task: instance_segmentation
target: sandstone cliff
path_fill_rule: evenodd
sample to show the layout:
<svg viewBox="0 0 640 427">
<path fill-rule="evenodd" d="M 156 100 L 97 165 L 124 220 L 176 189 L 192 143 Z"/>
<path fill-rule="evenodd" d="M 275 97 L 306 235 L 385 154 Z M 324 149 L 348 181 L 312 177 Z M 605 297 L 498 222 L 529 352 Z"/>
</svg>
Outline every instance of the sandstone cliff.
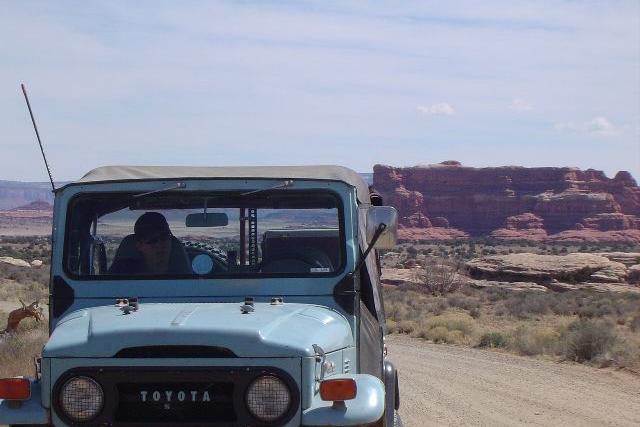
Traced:
<svg viewBox="0 0 640 427">
<path fill-rule="evenodd" d="M 463 233 L 473 236 L 492 236 L 499 239 L 555 240 L 568 241 L 620 241 L 640 243 L 640 189 L 629 172 L 618 172 L 614 178 L 609 178 L 601 171 L 589 169 L 585 171 L 575 168 L 529 168 L 512 166 L 483 168 L 464 167 L 454 160 L 435 165 L 402 168 L 380 165 L 374 167 L 373 187 L 384 196 L 385 203 L 397 207 L 401 218 L 402 232 L 406 238 L 414 233 L 425 234 L 421 229 L 435 228 L 449 230 L 449 234 Z"/>
</svg>

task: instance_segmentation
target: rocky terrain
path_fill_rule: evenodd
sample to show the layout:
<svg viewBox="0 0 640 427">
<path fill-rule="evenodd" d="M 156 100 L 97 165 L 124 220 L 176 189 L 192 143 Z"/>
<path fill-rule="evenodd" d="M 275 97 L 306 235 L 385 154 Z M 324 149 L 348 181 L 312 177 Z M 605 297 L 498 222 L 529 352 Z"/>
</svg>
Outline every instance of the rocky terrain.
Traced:
<svg viewBox="0 0 640 427">
<path fill-rule="evenodd" d="M 478 288 L 499 288 L 517 291 L 521 290 L 534 291 L 553 291 L 582 290 L 635 292 L 640 293 L 640 253 L 607 252 L 603 253 L 572 253 L 564 255 L 549 255 L 523 252 L 518 253 L 480 256 L 456 265 L 457 273 L 455 280 L 462 284 Z M 382 278 L 383 285 L 399 285 L 405 283 L 419 284 L 425 280 L 420 273 L 423 269 L 433 269 L 432 258 L 422 257 L 405 261 L 401 269 L 393 265 L 392 257 L 385 257 Z M 448 268 L 453 268 L 454 264 L 449 264 Z"/>
<path fill-rule="evenodd" d="M 640 253 L 601 253 L 597 254 L 577 253 L 558 256 L 554 255 L 543 255 L 528 253 L 486 256 L 473 259 L 466 263 L 467 272 L 470 278 L 485 281 L 484 285 L 489 286 L 493 282 L 508 283 L 512 284 L 512 288 L 525 287 L 532 289 L 538 286 L 560 291 L 589 288 L 597 290 L 624 290 L 637 289 L 640 279 Z"/>
<path fill-rule="evenodd" d="M 374 167 L 373 187 L 383 196 L 385 203 L 397 207 L 401 220 L 401 237 L 408 239 L 452 239 L 468 237 L 487 236 L 503 240 L 523 240 L 553 242 L 613 242 L 640 243 L 640 188 L 629 172 L 621 171 L 610 179 L 601 171 L 590 169 L 584 171 L 576 168 L 530 168 L 511 166 L 483 168 L 466 167 L 453 160 L 435 165 L 402 168 L 380 165 Z"/>
</svg>

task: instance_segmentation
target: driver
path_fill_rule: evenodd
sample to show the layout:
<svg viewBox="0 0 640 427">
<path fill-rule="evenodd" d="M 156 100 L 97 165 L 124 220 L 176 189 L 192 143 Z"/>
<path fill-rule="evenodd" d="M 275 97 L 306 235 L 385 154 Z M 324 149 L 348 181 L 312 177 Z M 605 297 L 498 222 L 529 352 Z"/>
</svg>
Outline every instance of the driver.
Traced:
<svg viewBox="0 0 640 427">
<path fill-rule="evenodd" d="M 134 233 L 133 238 L 136 254 L 129 256 L 116 254 L 116 258 L 110 269 L 111 274 L 139 274 L 156 275 L 182 273 L 181 268 L 176 269 L 176 263 L 171 263 L 172 257 L 186 258 L 185 250 L 173 244 L 175 239 L 164 216 L 157 212 L 147 212 L 139 217 L 134 226 Z M 118 251 L 126 252 L 121 246 L 125 246 L 126 237 Z"/>
</svg>

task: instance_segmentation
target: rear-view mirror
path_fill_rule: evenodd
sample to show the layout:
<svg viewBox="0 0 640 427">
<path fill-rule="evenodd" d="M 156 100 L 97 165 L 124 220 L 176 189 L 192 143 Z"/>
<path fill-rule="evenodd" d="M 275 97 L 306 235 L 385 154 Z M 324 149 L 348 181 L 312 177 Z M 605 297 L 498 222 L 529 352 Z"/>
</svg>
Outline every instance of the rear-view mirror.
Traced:
<svg viewBox="0 0 640 427">
<path fill-rule="evenodd" d="M 228 226 L 228 218 L 227 214 L 223 213 L 195 213 L 187 215 L 185 223 L 186 227 L 213 227 Z"/>
<path fill-rule="evenodd" d="M 367 243 L 370 244 L 380 224 L 385 224 L 386 228 L 385 229 L 378 239 L 375 245 L 375 249 L 391 249 L 396 245 L 397 241 L 398 216 L 395 208 L 388 206 L 373 206 L 368 209 L 367 214 L 366 230 L 367 234 Z"/>
</svg>

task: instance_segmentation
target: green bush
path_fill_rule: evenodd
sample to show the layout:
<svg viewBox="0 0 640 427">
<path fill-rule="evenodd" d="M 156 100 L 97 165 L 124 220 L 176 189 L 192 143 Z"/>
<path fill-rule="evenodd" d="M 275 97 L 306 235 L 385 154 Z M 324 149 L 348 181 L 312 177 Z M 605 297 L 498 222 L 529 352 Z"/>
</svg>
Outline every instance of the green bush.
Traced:
<svg viewBox="0 0 640 427">
<path fill-rule="evenodd" d="M 558 334 L 555 330 L 548 328 L 542 328 L 522 325 L 516 328 L 510 341 L 510 345 L 512 349 L 520 354 L 529 356 L 541 354 L 556 354 L 558 347 Z"/>
<path fill-rule="evenodd" d="M 447 343 L 448 341 L 449 330 L 443 326 L 438 326 L 432 329 L 422 330 L 419 335 L 422 338 L 429 339 L 436 343 Z"/>
<path fill-rule="evenodd" d="M 489 332 L 482 335 L 479 340 L 477 347 L 502 348 L 508 347 L 509 342 L 508 337 L 500 332 Z"/>
<path fill-rule="evenodd" d="M 547 295 L 539 292 L 520 292 L 515 294 L 505 302 L 505 306 L 510 315 L 520 318 L 526 318 L 532 315 L 542 315 L 549 312 L 550 300 Z"/>
<path fill-rule="evenodd" d="M 616 341 L 616 336 L 610 323 L 583 318 L 573 322 L 569 325 L 562 337 L 565 359 L 580 362 L 589 361 L 605 355 L 610 352 Z"/>
<path fill-rule="evenodd" d="M 475 298 L 469 297 L 459 293 L 455 293 L 447 296 L 446 300 L 449 306 L 454 307 L 460 308 L 468 311 L 475 308 L 479 308 L 480 304 L 479 300 Z"/>
</svg>

